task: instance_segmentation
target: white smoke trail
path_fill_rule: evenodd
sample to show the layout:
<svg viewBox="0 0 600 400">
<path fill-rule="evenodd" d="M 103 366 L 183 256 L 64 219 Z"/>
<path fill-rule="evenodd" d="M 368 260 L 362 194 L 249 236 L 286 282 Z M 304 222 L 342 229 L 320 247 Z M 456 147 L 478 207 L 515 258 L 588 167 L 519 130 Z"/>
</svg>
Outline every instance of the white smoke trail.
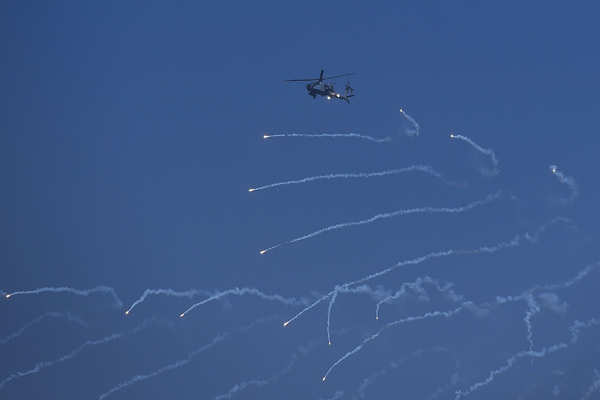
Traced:
<svg viewBox="0 0 600 400">
<path fill-rule="evenodd" d="M 327 320 L 327 333 L 328 345 L 332 345 L 330 330 L 330 324 L 332 308 L 335 301 L 339 292 L 339 291 L 336 290 L 331 297 L 330 302 L 328 307 Z"/>
<path fill-rule="evenodd" d="M 538 358 L 542 358 L 549 354 L 555 353 L 560 350 L 565 349 L 574 344 L 579 340 L 580 332 L 582 328 L 589 328 L 593 326 L 600 325 L 600 319 L 593 318 L 585 322 L 575 321 L 569 329 L 572 335 L 570 343 L 559 343 L 536 351 L 530 350 L 522 351 L 514 355 L 507 359 L 504 365 L 490 372 L 488 376 L 485 380 L 475 383 L 465 390 L 460 390 L 456 392 L 455 400 L 460 399 L 489 384 L 494 380 L 496 376 L 507 371 L 520 359 L 525 357 Z"/>
<path fill-rule="evenodd" d="M 560 183 L 567 185 L 570 191 L 569 197 L 565 199 L 561 199 L 562 204 L 567 204 L 573 201 L 578 197 L 579 193 L 578 186 L 573 177 L 567 176 L 560 171 L 556 165 L 550 165 L 549 167 L 551 171 L 558 179 Z"/>
<path fill-rule="evenodd" d="M 231 399 L 233 396 L 249 387 L 262 387 L 276 382 L 291 371 L 301 355 L 305 356 L 312 351 L 319 345 L 321 341 L 317 339 L 314 339 L 307 344 L 299 348 L 296 353 L 292 354 L 291 358 L 286 367 L 276 373 L 269 378 L 261 379 L 253 379 L 236 384 L 226 393 L 216 396 L 215 400 Z M 337 334 L 341 335 L 347 333 L 349 330 L 340 330 Z"/>
<path fill-rule="evenodd" d="M 388 374 L 391 370 L 396 369 L 402 366 L 407 362 L 415 358 L 419 358 L 428 353 L 436 353 L 449 352 L 449 350 L 443 347 L 437 346 L 429 349 L 419 349 L 397 360 L 389 362 L 389 364 L 380 370 L 373 373 L 362 381 L 357 391 L 359 398 L 364 399 L 366 390 L 370 386 L 376 382 L 379 378 Z"/>
<path fill-rule="evenodd" d="M 326 399 L 324 400 L 338 400 L 343 397 L 344 393 L 343 391 L 339 390 L 333 394 L 333 396 Z M 322 400 L 322 398 L 320 399 Z"/>
<path fill-rule="evenodd" d="M 495 305 L 505 304 L 509 302 L 525 301 L 528 306 L 524 320 L 527 330 L 527 340 L 529 344 L 529 350 L 533 350 L 533 329 L 531 320 L 533 316 L 541 311 L 539 304 L 535 300 L 534 293 L 537 291 L 542 291 L 568 288 L 581 281 L 592 271 L 600 266 L 600 261 L 583 268 L 576 276 L 564 282 L 554 284 L 536 285 L 517 296 L 496 297 Z M 379 313 L 379 306 L 384 303 L 401 296 L 407 293 L 407 289 L 413 290 L 421 296 L 424 291 L 421 284 L 426 283 L 435 285 L 438 291 L 445 294 L 452 301 L 472 310 L 481 310 L 470 301 L 465 301 L 463 296 L 456 293 L 452 289 L 452 283 L 442 285 L 437 281 L 427 276 L 423 278 L 418 278 L 413 282 L 403 283 L 400 289 L 392 296 L 387 297 L 377 303 L 376 319 L 378 319 Z M 490 303 L 486 303 L 482 306 L 490 306 Z"/>
<path fill-rule="evenodd" d="M 348 352 L 343 356 L 331 365 L 324 375 L 322 379 L 324 382 L 332 371 L 340 364 L 351 356 L 359 352 L 365 345 L 374 340 L 384 331 L 389 328 L 405 323 L 436 317 L 442 317 L 449 318 L 465 308 L 461 306 L 453 310 L 445 311 L 432 311 L 419 316 L 412 316 L 388 323 L 381 328 L 375 333 L 365 339 L 357 346 L 352 350 Z"/>
<path fill-rule="evenodd" d="M 76 289 L 68 287 L 45 287 L 29 290 L 16 291 L 11 293 L 5 293 L 4 296 L 7 300 L 20 295 L 36 295 L 46 293 L 68 293 L 80 296 L 88 296 L 95 293 L 108 293 L 113 297 L 116 308 L 120 308 L 124 305 L 113 288 L 105 286 L 99 286 L 94 288 L 85 290 Z"/>
<path fill-rule="evenodd" d="M 114 393 L 123 390 L 127 387 L 139 382 L 152 378 L 161 374 L 181 367 L 191 362 L 192 358 L 218 344 L 226 338 L 226 334 L 222 334 L 215 337 L 212 341 L 188 354 L 187 358 L 183 359 L 162 367 L 157 370 L 147 374 L 142 374 L 136 375 L 128 380 L 112 388 L 98 397 L 99 400 L 103 400 Z"/>
<path fill-rule="evenodd" d="M 579 282 L 589 275 L 593 271 L 599 267 L 600 267 L 600 261 L 585 266 L 582 270 L 578 272 L 576 276 L 562 283 L 550 284 L 541 285 L 535 286 L 532 290 L 548 291 L 560 289 L 567 288 L 571 287 Z"/>
<path fill-rule="evenodd" d="M 600 325 L 600 318 L 592 318 L 586 321 L 582 321 L 576 320 L 569 328 L 571 335 L 571 344 L 576 343 L 579 339 L 581 329 L 588 328 L 595 326 Z"/>
<path fill-rule="evenodd" d="M 160 375 L 165 372 L 180 368 L 190 363 L 196 356 L 213 347 L 227 338 L 233 333 L 228 332 L 217 335 L 211 342 L 196 349 L 188 354 L 186 358 L 174 362 L 147 374 L 138 374 L 124 382 L 121 383 L 99 396 L 98 400 L 102 400 L 119 391 L 121 391 L 132 385 Z M 253 322 L 246 326 L 241 328 L 236 332 L 245 332 L 257 325 L 273 320 L 275 317 L 265 317 Z"/>
<path fill-rule="evenodd" d="M 17 338 L 23 334 L 26 330 L 38 324 L 44 320 L 50 318 L 65 319 L 70 322 L 77 324 L 87 329 L 88 325 L 82 319 L 70 313 L 52 312 L 47 312 L 30 321 L 22 327 L 16 331 L 3 338 L 0 338 L 0 344 L 3 345 Z"/>
<path fill-rule="evenodd" d="M 345 287 L 337 286 L 333 294 L 330 299 L 327 316 L 327 332 L 328 342 L 330 346 L 332 344 L 330 332 L 330 324 L 333 307 L 338 295 L 342 293 L 355 294 L 366 294 L 368 295 L 377 301 L 381 301 L 382 298 L 388 298 L 391 294 L 389 291 L 381 288 L 374 289 L 366 285 L 361 285 L 354 287 Z"/>
<path fill-rule="evenodd" d="M 390 292 L 380 288 L 376 289 L 373 289 L 367 285 L 360 285 L 360 286 L 349 288 L 351 287 L 345 287 L 337 286 L 332 295 L 330 301 L 328 308 L 327 319 L 327 332 L 328 344 L 332 345 L 330 330 L 332 309 L 337 297 L 339 293 L 360 294 L 366 294 L 370 296 L 377 301 L 381 301 L 382 298 L 386 298 L 390 297 Z"/>
<path fill-rule="evenodd" d="M 0 382 L 0 391 L 7 384 L 17 379 L 38 373 L 40 370 L 48 368 L 60 363 L 70 360 L 76 356 L 86 348 L 107 343 L 122 338 L 122 337 L 135 334 L 145 329 L 155 321 L 153 318 L 145 321 L 132 330 L 126 332 L 113 334 L 97 340 L 88 340 L 70 352 L 52 361 L 43 361 L 39 362 L 31 369 L 24 371 L 19 371 L 11 374 Z"/>
<path fill-rule="evenodd" d="M 527 232 L 523 234 L 516 235 L 514 238 L 507 242 L 501 242 L 491 246 L 482 246 L 476 249 L 464 250 L 455 250 L 451 249 L 443 251 L 433 252 L 413 259 L 401 261 L 378 272 L 373 273 L 362 278 L 339 285 L 333 290 L 318 299 L 303 309 L 283 324 L 284 327 L 288 325 L 332 295 L 338 290 L 361 284 L 389 273 L 401 267 L 420 264 L 431 259 L 446 257 L 452 255 L 479 254 L 493 254 L 503 249 L 515 247 L 519 246 L 523 240 L 533 243 L 537 242 L 539 236 L 547 230 L 551 226 L 557 223 L 572 223 L 569 219 L 560 217 L 554 219 L 543 225 L 532 234 Z"/>
<path fill-rule="evenodd" d="M 529 350 L 532 351 L 534 346 L 533 339 L 533 329 L 531 320 L 533 316 L 541 311 L 540 307 L 537 303 L 532 295 L 528 295 L 526 298 L 528 309 L 525 314 L 524 321 L 526 325 L 527 333 L 527 340 L 529 344 Z"/>
<path fill-rule="evenodd" d="M 334 173 L 322 175 L 307 177 L 299 179 L 279 182 L 274 183 L 249 189 L 249 192 L 253 192 L 272 188 L 287 185 L 301 184 L 321 180 L 346 179 L 362 179 L 407 173 L 408 172 L 422 172 L 443 180 L 442 175 L 429 166 L 421 165 L 414 165 L 409 167 L 373 172 L 345 173 Z M 452 184 L 452 183 L 444 181 L 445 183 Z"/>
<path fill-rule="evenodd" d="M 215 400 L 230 399 L 234 396 L 239 392 L 243 391 L 249 387 L 260 387 L 268 385 L 270 381 L 266 379 L 260 380 L 259 378 L 254 380 L 250 380 L 239 383 L 234 385 L 227 393 L 221 394 L 215 397 Z"/>
<path fill-rule="evenodd" d="M 324 381 L 331 371 L 342 362 L 349 357 L 357 353 L 362 349 L 364 345 L 374 340 L 386 329 L 405 323 L 429 318 L 442 316 L 448 318 L 465 309 L 469 310 L 477 307 L 470 301 L 462 301 L 460 306 L 450 311 L 431 311 L 420 316 L 404 318 L 387 324 L 374 334 L 366 338 L 363 342 L 347 353 L 332 365 L 328 370 L 323 378 Z M 529 345 L 529 351 L 533 353 L 533 332 L 531 322 L 531 317 L 536 313 L 540 311 L 540 307 L 535 301 L 533 295 L 533 291 L 541 286 L 534 286 L 534 288 L 528 290 L 519 296 L 510 297 L 511 302 L 517 299 L 526 301 L 529 307 L 524 319 L 527 326 L 527 338 Z M 572 342 L 577 342 L 580 329 L 593 325 L 600 324 L 600 319 L 592 319 L 585 323 L 577 321 L 570 328 L 572 335 Z M 548 285 L 552 287 L 559 286 L 563 288 L 569 287 L 573 285 L 576 280 L 572 279 L 560 284 Z M 451 291 L 450 298 L 455 301 L 460 301 L 463 297 Z M 497 297 L 495 301 L 499 304 L 505 304 L 508 298 L 502 297 Z M 452 286 L 447 285 L 443 287 L 434 281 L 438 286 L 439 291 L 443 293 Z M 587 271 L 586 274 L 578 273 L 576 277 L 580 280 L 590 271 L 590 267 L 586 267 L 583 271 Z M 418 292 L 423 288 L 417 287 Z M 416 286 L 414 283 L 410 287 Z"/>
<path fill-rule="evenodd" d="M 595 369 L 594 372 L 594 380 L 587 390 L 581 398 L 581 400 L 585 400 L 589 399 L 591 395 L 599 391 L 600 391 L 600 373 L 599 371 Z"/>
<path fill-rule="evenodd" d="M 443 285 L 438 281 L 428 276 L 424 277 L 419 277 L 413 282 L 404 282 L 399 289 L 392 295 L 385 297 L 376 304 L 376 319 L 379 319 L 380 313 L 380 309 L 383 304 L 388 303 L 401 297 L 406 294 L 410 290 L 418 293 L 423 296 L 427 294 L 423 288 L 423 284 L 430 284 L 435 286 L 440 293 L 445 293 L 453 302 L 460 302 L 463 298 L 462 296 L 455 293 L 452 289 L 452 283 L 447 283 Z"/>
<path fill-rule="evenodd" d="M 232 295 L 240 296 L 247 295 L 253 295 L 268 301 L 276 301 L 285 305 L 298 306 L 305 305 L 310 302 L 306 299 L 286 298 L 277 294 L 269 295 L 271 294 L 266 294 L 255 288 L 234 288 L 218 292 L 210 297 L 194 304 L 182 313 L 180 315 L 181 318 L 194 309 L 209 302 L 217 300 L 225 296 Z"/>
<path fill-rule="evenodd" d="M 529 346 L 529 350 L 533 350 L 533 329 L 531 320 L 535 314 L 539 313 L 541 309 L 534 296 L 535 292 L 561 289 L 565 289 L 571 287 L 581 281 L 591 272 L 600 266 L 600 261 L 585 267 L 577 273 L 577 275 L 567 281 L 553 284 L 536 285 L 520 294 L 515 296 L 496 296 L 496 304 L 504 304 L 510 302 L 516 302 L 525 301 L 528 306 L 524 319 L 527 331 L 527 339 Z"/>
<path fill-rule="evenodd" d="M 230 390 L 226 393 L 221 394 L 215 397 L 216 400 L 230 399 L 238 393 L 245 390 L 249 387 L 262 387 L 273 383 L 280 379 L 283 376 L 290 372 L 294 366 L 298 358 L 296 354 L 294 354 L 291 360 L 285 368 L 276 374 L 266 379 L 254 379 L 235 384 Z"/>
<path fill-rule="evenodd" d="M 199 295 L 205 295 L 209 296 L 213 293 L 205 290 L 193 289 L 185 291 L 176 291 L 172 289 L 146 289 L 143 293 L 125 312 L 125 314 L 130 314 L 133 309 L 137 306 L 145 301 L 148 296 L 153 295 L 166 295 L 172 297 L 182 297 L 190 299 Z"/>
<path fill-rule="evenodd" d="M 362 285 L 354 287 L 346 287 L 338 286 L 336 287 L 338 294 L 363 294 L 369 296 L 376 301 L 380 301 L 382 299 L 391 295 L 391 291 L 382 287 L 378 287 L 374 289 L 367 285 Z"/>
<path fill-rule="evenodd" d="M 449 138 L 455 139 L 459 139 L 464 141 L 468 143 L 474 148 L 481 153 L 489 157 L 493 165 L 493 169 L 490 171 L 486 169 L 482 169 L 481 172 L 485 175 L 491 176 L 499 174 L 499 163 L 496 157 L 495 152 L 491 149 L 486 149 L 480 146 L 469 138 L 465 136 L 451 133 Z"/>
<path fill-rule="evenodd" d="M 551 354 L 557 351 L 567 348 L 569 346 L 563 342 L 549 347 L 547 347 L 537 351 L 529 350 L 520 352 L 507 359 L 505 365 L 495 370 L 491 371 L 487 378 L 483 381 L 474 384 L 466 390 L 458 390 L 456 393 L 455 400 L 465 397 L 482 387 L 492 382 L 496 376 L 509 370 L 519 359 L 524 357 L 541 358 L 545 357 L 547 354 Z"/>
<path fill-rule="evenodd" d="M 420 134 L 420 127 L 416 120 L 409 115 L 401 108 L 400 107 L 400 111 L 401 115 L 405 117 L 410 123 L 413 127 L 409 129 L 406 130 L 406 135 L 411 136 L 419 136 Z"/>
<path fill-rule="evenodd" d="M 261 255 L 267 252 L 284 245 L 288 245 L 308 239 L 330 231 L 372 223 L 378 220 L 419 213 L 424 213 L 428 214 L 437 213 L 460 213 L 468 211 L 476 207 L 484 205 L 496 200 L 500 197 L 500 192 L 489 195 L 484 199 L 475 201 L 466 205 L 454 208 L 444 207 L 439 208 L 431 207 L 423 207 L 411 209 L 404 209 L 376 215 L 364 220 L 348 222 L 331 225 L 310 233 L 273 246 L 260 251 Z"/>
<path fill-rule="evenodd" d="M 380 138 L 376 138 L 371 136 L 358 134 L 357 133 L 335 134 L 330 133 L 314 134 L 291 133 L 287 134 L 264 134 L 263 137 L 265 139 L 271 138 L 286 137 L 292 137 L 315 138 L 354 138 L 361 139 L 377 143 L 384 143 L 392 141 L 390 137 Z"/>
<path fill-rule="evenodd" d="M 443 257 L 458 254 L 464 254 L 459 251 L 453 250 L 448 250 L 446 251 L 434 252 L 417 258 L 400 262 L 377 273 L 372 274 L 358 280 L 346 283 L 339 286 L 343 288 L 349 287 L 353 285 L 362 283 L 388 273 L 398 268 L 409 265 L 416 265 L 431 259 Z M 335 293 L 336 289 L 321 297 L 292 317 L 283 324 L 284 327 L 288 325 L 329 297 Z"/>
</svg>

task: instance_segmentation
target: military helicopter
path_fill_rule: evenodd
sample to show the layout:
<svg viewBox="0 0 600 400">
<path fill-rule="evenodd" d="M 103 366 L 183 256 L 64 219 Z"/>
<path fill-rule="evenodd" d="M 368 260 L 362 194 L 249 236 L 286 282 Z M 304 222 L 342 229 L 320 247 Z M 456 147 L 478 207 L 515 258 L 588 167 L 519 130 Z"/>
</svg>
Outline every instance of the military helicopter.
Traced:
<svg viewBox="0 0 600 400">
<path fill-rule="evenodd" d="M 328 77 L 324 77 L 324 70 L 321 69 L 319 78 L 297 79 L 284 80 L 284 82 L 310 82 L 306 86 L 309 95 L 313 97 L 313 100 L 317 96 L 325 97 L 327 100 L 336 99 L 343 100 L 350 104 L 350 98 L 354 96 L 354 89 L 351 87 L 349 82 L 346 83 L 344 94 L 336 92 L 333 84 L 326 83 L 325 81 L 346 76 L 353 75 L 353 73 L 347 73 Z"/>
</svg>

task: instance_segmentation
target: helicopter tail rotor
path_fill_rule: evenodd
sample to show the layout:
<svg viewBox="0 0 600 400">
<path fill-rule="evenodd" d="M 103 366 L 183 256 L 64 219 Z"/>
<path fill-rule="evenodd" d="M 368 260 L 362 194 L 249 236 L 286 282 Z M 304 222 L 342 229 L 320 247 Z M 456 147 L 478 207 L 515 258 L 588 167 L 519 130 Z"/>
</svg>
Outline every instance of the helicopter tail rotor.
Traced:
<svg viewBox="0 0 600 400">
<path fill-rule="evenodd" d="M 345 92 L 347 97 L 351 97 L 354 96 L 354 90 L 351 86 L 349 80 L 346 84 L 345 88 Z"/>
</svg>

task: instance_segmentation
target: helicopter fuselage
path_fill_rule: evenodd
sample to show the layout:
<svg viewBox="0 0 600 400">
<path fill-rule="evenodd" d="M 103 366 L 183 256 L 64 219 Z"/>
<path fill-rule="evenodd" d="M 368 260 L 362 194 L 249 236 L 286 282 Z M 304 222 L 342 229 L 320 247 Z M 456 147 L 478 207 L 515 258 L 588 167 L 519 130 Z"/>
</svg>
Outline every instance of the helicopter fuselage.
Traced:
<svg viewBox="0 0 600 400">
<path fill-rule="evenodd" d="M 343 100 L 349 103 L 349 97 L 351 96 L 346 96 L 342 94 L 335 92 L 333 85 L 323 84 L 320 88 L 316 82 L 312 84 L 307 84 L 306 87 L 309 95 L 313 97 L 320 96 L 324 97 L 329 100 L 334 99 L 338 99 Z"/>
<path fill-rule="evenodd" d="M 346 76 L 353 75 L 353 73 L 348 73 L 326 77 L 324 75 L 324 71 L 322 68 L 318 78 L 313 78 L 295 79 L 285 80 L 285 82 L 311 82 L 306 85 L 307 93 L 314 98 L 318 96 L 324 97 L 329 100 L 334 99 L 338 99 L 343 100 L 349 103 L 349 99 L 354 96 L 354 89 L 350 86 L 349 81 L 346 85 L 345 94 L 342 94 L 335 91 L 333 84 L 325 83 L 329 80 Z"/>
</svg>

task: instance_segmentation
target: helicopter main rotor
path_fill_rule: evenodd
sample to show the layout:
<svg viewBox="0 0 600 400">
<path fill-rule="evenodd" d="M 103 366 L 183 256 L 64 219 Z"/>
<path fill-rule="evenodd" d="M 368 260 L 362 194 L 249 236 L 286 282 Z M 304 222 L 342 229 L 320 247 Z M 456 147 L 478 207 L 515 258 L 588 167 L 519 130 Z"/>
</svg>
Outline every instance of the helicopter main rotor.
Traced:
<svg viewBox="0 0 600 400">
<path fill-rule="evenodd" d="M 327 77 L 323 77 L 324 70 L 321 70 L 321 74 L 319 78 L 312 78 L 294 79 L 284 80 L 284 82 L 322 82 L 322 81 L 334 79 L 346 76 L 354 75 L 354 73 L 346 73 Z"/>
</svg>

